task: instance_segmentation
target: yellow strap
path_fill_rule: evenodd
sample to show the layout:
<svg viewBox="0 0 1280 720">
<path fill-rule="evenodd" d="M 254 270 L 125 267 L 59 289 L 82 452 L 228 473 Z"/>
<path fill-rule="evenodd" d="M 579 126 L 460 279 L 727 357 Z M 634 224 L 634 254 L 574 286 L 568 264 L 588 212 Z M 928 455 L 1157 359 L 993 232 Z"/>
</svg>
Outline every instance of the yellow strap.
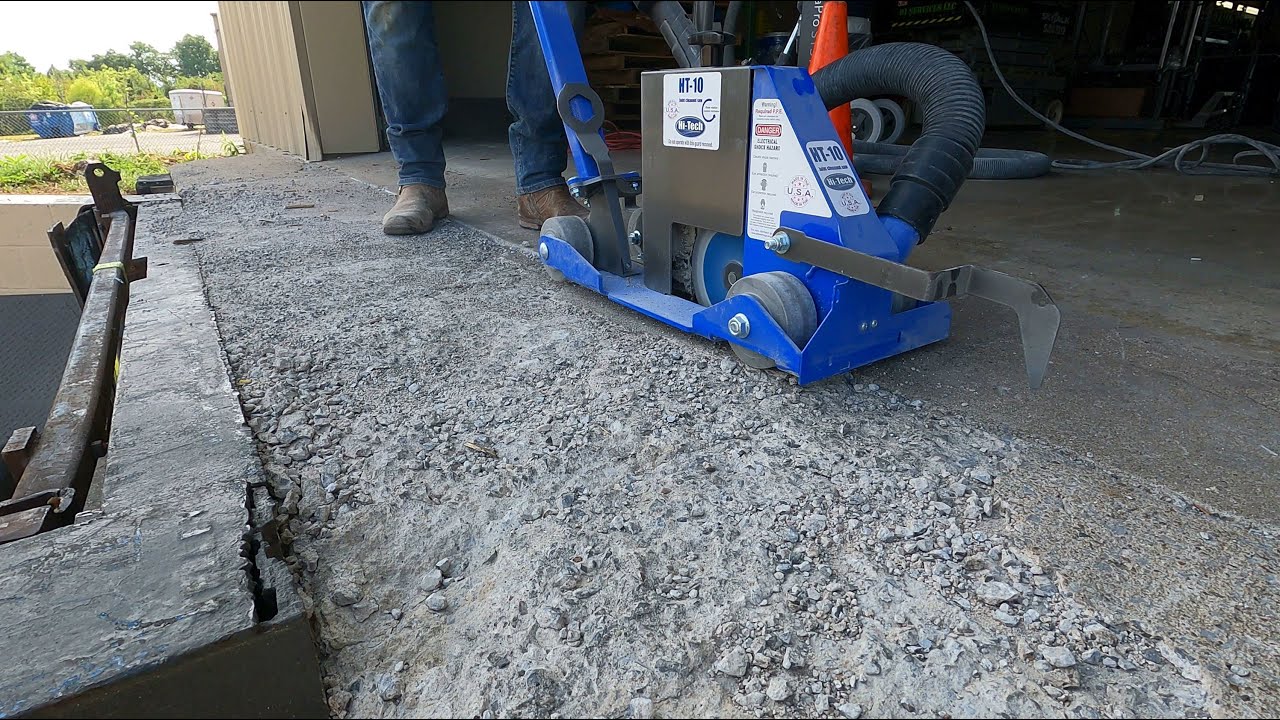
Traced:
<svg viewBox="0 0 1280 720">
<path fill-rule="evenodd" d="M 121 271 L 125 271 L 125 264 L 119 261 L 113 262 L 103 263 L 96 265 L 92 270 L 93 274 L 101 270 L 110 269 L 120 269 Z"/>
</svg>

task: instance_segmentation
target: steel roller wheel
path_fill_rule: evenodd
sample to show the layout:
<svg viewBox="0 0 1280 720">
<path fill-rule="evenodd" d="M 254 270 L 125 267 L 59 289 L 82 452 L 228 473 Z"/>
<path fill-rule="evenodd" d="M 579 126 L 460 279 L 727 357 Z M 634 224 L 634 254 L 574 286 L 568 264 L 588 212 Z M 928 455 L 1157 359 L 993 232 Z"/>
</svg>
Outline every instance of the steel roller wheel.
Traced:
<svg viewBox="0 0 1280 720">
<path fill-rule="evenodd" d="M 737 281 L 728 292 L 728 297 L 746 295 L 755 299 L 798 347 L 803 348 L 817 329 L 817 310 L 812 297 L 802 281 L 788 273 L 773 271 L 746 276 Z M 774 360 L 733 343 L 733 351 L 747 366 L 759 369 L 768 369 L 777 365 Z"/>
<path fill-rule="evenodd" d="M 572 247 L 589 263 L 594 263 L 594 248 L 590 229 L 585 219 L 577 216 L 558 216 L 549 218 L 544 222 L 540 231 L 540 236 L 548 236 L 564 241 Z M 564 275 L 560 271 L 547 264 L 548 273 L 556 280 L 564 280 Z M 547 259 L 547 255 L 540 243 L 539 253 L 545 263 Z"/>
<path fill-rule="evenodd" d="M 741 237 L 699 229 L 695 238 L 690 266 L 691 276 L 690 281 L 693 299 L 705 306 L 710 306 L 722 301 L 727 297 L 731 287 L 743 276 L 743 241 Z"/>
<path fill-rule="evenodd" d="M 742 276 L 743 256 L 743 238 L 736 236 L 677 224 L 674 234 L 672 269 L 673 292 L 706 306 L 713 305 L 725 299 L 731 286 Z"/>
</svg>

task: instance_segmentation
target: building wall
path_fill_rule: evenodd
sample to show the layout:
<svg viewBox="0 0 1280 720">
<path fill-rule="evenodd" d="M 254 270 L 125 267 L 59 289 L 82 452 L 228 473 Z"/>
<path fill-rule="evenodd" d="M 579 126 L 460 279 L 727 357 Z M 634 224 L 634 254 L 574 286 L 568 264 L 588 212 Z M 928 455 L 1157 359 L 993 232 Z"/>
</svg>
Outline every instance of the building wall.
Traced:
<svg viewBox="0 0 1280 720">
<path fill-rule="evenodd" d="M 241 134 L 246 140 L 272 147 L 313 160 L 321 159 L 322 154 L 314 112 L 308 108 L 299 56 L 299 39 L 291 2 L 278 0 L 259 2 L 219 2 L 218 23 L 225 65 L 236 95 L 236 114 Z"/>
<path fill-rule="evenodd" d="M 370 66 L 360 3 L 353 0 L 332 2 L 279 0 L 263 2 L 222 1 L 215 19 L 228 87 L 233 94 L 241 135 L 252 144 L 267 145 L 314 161 L 329 155 L 379 151 L 381 139 L 377 122 L 377 99 Z M 464 101 L 456 109 L 470 113 L 469 100 L 501 100 L 505 95 L 512 4 L 507 2 L 452 2 L 435 2 L 437 41 L 450 98 Z"/>
<path fill-rule="evenodd" d="M 374 89 L 361 10 L 359 2 L 335 2 L 303 1 L 296 4 L 302 27 L 305 70 L 304 85 L 314 99 L 314 108 L 323 155 L 377 152 L 380 144 L 374 104 Z"/>
<path fill-rule="evenodd" d="M 82 205 L 93 203 L 89 196 L 0 195 L 0 295 L 18 295 L 56 293 L 71 293 L 70 287 L 52 249 L 48 236 L 49 229 L 58 222 L 70 223 Z"/>
</svg>

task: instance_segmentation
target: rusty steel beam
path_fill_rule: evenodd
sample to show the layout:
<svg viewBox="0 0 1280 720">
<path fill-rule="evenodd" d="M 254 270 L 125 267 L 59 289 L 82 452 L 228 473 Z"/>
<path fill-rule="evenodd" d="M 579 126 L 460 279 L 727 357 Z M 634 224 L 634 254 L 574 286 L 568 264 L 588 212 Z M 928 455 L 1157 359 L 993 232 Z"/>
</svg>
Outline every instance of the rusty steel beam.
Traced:
<svg viewBox="0 0 1280 720">
<path fill-rule="evenodd" d="M 100 163 L 92 163 L 84 170 L 104 239 L 83 304 L 82 315 L 47 422 L 29 454 L 24 472 L 17 479 L 12 498 L 0 503 L 0 544 L 20 539 L 70 523 L 83 505 L 98 460 L 106 451 L 114 399 L 119 353 L 129 295 L 129 282 L 145 276 L 145 262 L 137 262 L 133 256 L 137 207 L 122 198 L 118 185 L 121 175 Z"/>
</svg>

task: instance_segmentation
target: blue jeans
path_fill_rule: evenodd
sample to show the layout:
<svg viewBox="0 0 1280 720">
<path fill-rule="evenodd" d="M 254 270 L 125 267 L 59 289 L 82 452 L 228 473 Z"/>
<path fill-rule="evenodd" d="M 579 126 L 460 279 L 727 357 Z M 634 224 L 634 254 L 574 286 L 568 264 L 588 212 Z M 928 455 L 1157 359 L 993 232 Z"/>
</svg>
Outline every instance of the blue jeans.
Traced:
<svg viewBox="0 0 1280 720">
<path fill-rule="evenodd" d="M 445 167 L 441 123 L 447 109 L 447 93 L 438 51 L 432 2 L 367 1 L 362 2 L 378 91 L 388 126 L 386 135 L 399 169 L 399 183 L 445 187 Z M 524 194 L 564 184 L 563 175 L 567 167 L 567 141 L 528 3 L 513 2 L 513 19 L 506 92 L 507 106 L 515 120 L 509 127 L 509 141 L 514 159 L 517 193 Z M 580 35 L 585 15 L 585 2 L 569 2 L 576 33 Z"/>
</svg>

